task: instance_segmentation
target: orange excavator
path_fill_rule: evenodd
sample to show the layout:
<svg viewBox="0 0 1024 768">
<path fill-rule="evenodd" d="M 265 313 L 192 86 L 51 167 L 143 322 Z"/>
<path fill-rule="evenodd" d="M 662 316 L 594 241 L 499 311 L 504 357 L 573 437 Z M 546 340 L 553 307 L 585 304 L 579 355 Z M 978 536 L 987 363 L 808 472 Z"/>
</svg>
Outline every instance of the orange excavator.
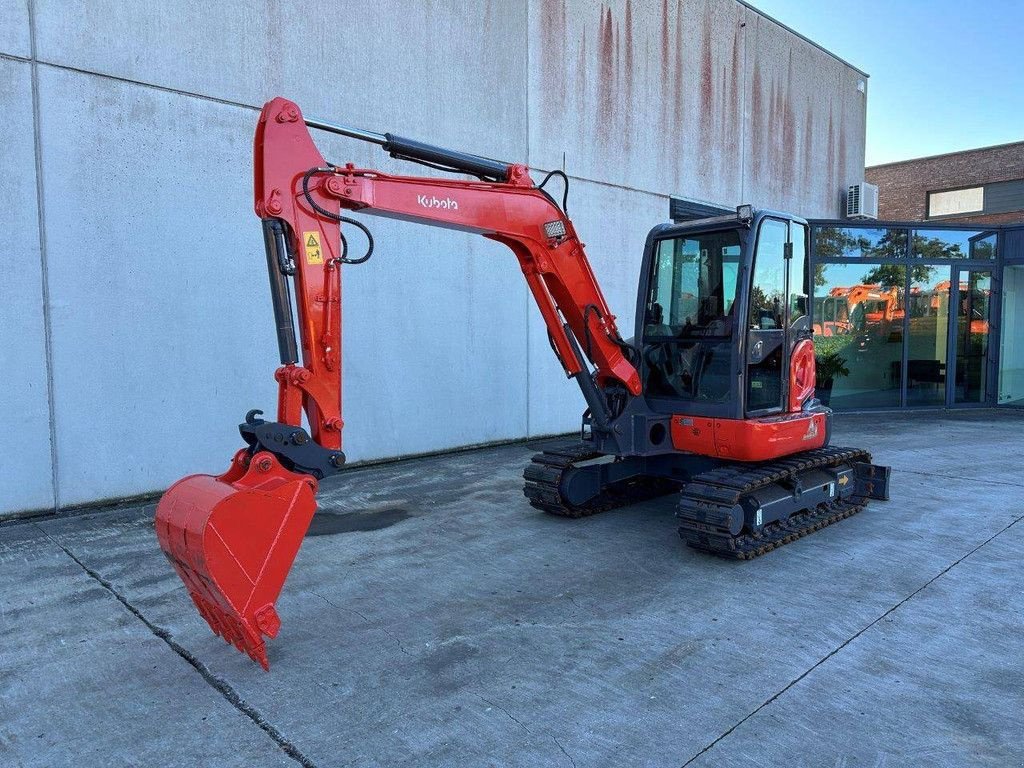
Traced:
<svg viewBox="0 0 1024 768">
<path fill-rule="evenodd" d="M 895 288 L 884 289 L 880 284 L 862 284 L 849 287 L 833 287 L 826 296 L 816 300 L 816 316 L 813 328 L 815 334 L 827 337 L 852 333 L 854 329 L 861 330 L 878 327 L 896 321 L 902 321 L 905 312 L 899 307 L 899 291 Z"/>
<path fill-rule="evenodd" d="M 680 537 L 695 549 L 730 558 L 749 559 L 857 512 L 872 498 L 887 499 L 889 468 L 874 465 L 864 450 L 829 446 L 831 412 L 814 397 L 815 365 L 808 312 L 807 223 L 798 217 L 740 206 L 734 214 L 652 229 L 643 252 L 634 337 L 622 338 L 566 211 L 569 181 L 562 171 L 552 171 L 535 184 L 526 165 L 502 162 L 387 134 L 379 134 L 303 117 L 297 105 L 279 97 L 263 106 L 255 136 L 255 211 L 262 223 L 280 359 L 276 421 L 252 409 L 239 427 L 244 443 L 224 474 L 188 476 L 171 486 L 158 503 L 155 526 L 160 545 L 214 632 L 269 669 L 264 637 L 275 638 L 282 624 L 274 606 L 313 515 L 318 482 L 343 470 L 341 394 L 341 268 L 367 262 L 375 247 L 367 225 L 342 213 L 357 212 L 473 232 L 505 245 L 516 257 L 548 331 L 551 348 L 586 400 L 579 440 L 535 455 L 524 471 L 524 493 L 531 506 L 559 516 L 580 517 L 646 498 L 675 493 Z M 468 180 L 394 175 L 325 161 L 311 138 L 309 127 L 376 144 L 392 156 L 472 178 Z M 353 257 L 341 224 L 367 238 L 367 251 Z M 544 188 L 555 177 L 564 185 L 560 203 Z"/>
</svg>

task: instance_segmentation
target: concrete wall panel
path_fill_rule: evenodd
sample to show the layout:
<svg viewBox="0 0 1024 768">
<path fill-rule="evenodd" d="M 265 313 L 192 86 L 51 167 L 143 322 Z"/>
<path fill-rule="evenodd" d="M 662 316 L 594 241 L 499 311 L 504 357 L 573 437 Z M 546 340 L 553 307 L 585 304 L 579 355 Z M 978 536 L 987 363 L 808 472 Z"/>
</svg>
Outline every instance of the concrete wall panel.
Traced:
<svg viewBox="0 0 1024 768">
<path fill-rule="evenodd" d="M 742 202 L 814 216 L 838 215 L 838 186 L 860 180 L 863 164 L 864 95 L 856 90 L 861 76 L 825 52 L 733 0 L 661 0 L 660 4 L 635 0 L 535 0 L 531 4 L 531 32 L 530 111 L 531 163 L 541 167 L 562 167 L 563 160 L 570 173 L 638 189 L 730 204 Z"/>
<path fill-rule="evenodd" d="M 157 490 L 189 471 L 220 471 L 239 444 L 234 425 L 251 406 L 274 412 L 276 352 L 258 222 L 252 213 L 250 143 L 255 117 L 253 111 L 60 70 L 42 70 L 43 144 L 48 198 L 54 208 L 80 212 L 70 219 L 51 218 L 56 408 L 63 503 Z M 372 262 L 345 271 L 346 445 L 352 460 L 405 454 L 520 436 L 526 432 L 525 288 L 511 252 L 482 238 L 383 220 L 368 220 L 378 242 Z M 82 125 L 78 144 L 65 141 L 65 125 Z M 325 152 L 341 142 L 322 141 Z"/>
<path fill-rule="evenodd" d="M 0 0 L 0 53 L 29 58 L 31 53 L 28 0 Z"/>
<path fill-rule="evenodd" d="M 367 264 L 344 268 L 344 372 L 345 450 L 350 460 L 398 456 L 524 436 L 526 432 L 527 368 L 527 290 L 518 263 L 510 249 L 475 235 L 362 216 L 377 240 L 375 252 Z M 354 249 L 360 248 L 357 235 L 351 235 Z"/>
<path fill-rule="evenodd" d="M 731 200 L 739 196 L 740 170 L 738 123 L 732 116 L 739 112 L 741 86 L 742 7 L 730 0 L 642 2 L 638 0 L 535 0 L 531 5 L 532 68 L 530 73 L 531 159 L 537 166 L 561 167 L 563 152 L 567 168 L 574 174 L 649 191 L 683 194 L 694 198 Z"/>
<path fill-rule="evenodd" d="M 0 453 L 0 513 L 52 507 L 53 499 L 41 265 L 39 241 L 30 64 L 0 59 L 0 104 L 5 118 L 0 124 L 0 209 L 4 211 L 3 267 L 0 271 L 0 376 L 3 382 L 3 399 L 8 443 Z"/>
<path fill-rule="evenodd" d="M 866 78 L 759 14 L 749 11 L 745 13 L 748 63 L 745 118 L 745 199 L 762 206 L 791 211 L 807 217 L 831 217 L 840 215 L 847 186 L 863 180 L 864 130 L 866 95 L 857 88 Z"/>
<path fill-rule="evenodd" d="M 55 408 L 61 503 L 70 504 L 157 490 L 190 471 L 221 472 L 240 442 L 233 423 L 249 408 L 276 402 L 272 373 L 276 362 L 261 233 L 251 209 L 251 135 L 255 112 L 44 66 L 40 69 L 41 128 L 51 287 Z"/>
<path fill-rule="evenodd" d="M 649 230 L 664 220 L 668 205 L 666 197 L 628 191 L 606 185 L 574 180 L 571 187 L 569 208 L 579 234 L 622 336 L 626 338 L 633 336 L 637 287 L 644 244 Z M 578 429 L 585 404 L 576 382 L 567 378 L 550 347 L 539 311 L 530 307 L 530 435 L 554 434 Z"/>
<path fill-rule="evenodd" d="M 157 3 L 111 0 L 72 4 L 59 0 L 36 0 L 39 57 L 47 61 L 255 106 L 278 94 L 297 101 L 307 114 L 384 132 L 389 131 L 512 161 L 525 159 L 526 5 L 495 0 L 467 3 L 456 0 L 402 4 L 401 12 L 370 0 L 341 3 L 319 0 L 297 4 L 277 1 L 173 0 Z"/>
</svg>

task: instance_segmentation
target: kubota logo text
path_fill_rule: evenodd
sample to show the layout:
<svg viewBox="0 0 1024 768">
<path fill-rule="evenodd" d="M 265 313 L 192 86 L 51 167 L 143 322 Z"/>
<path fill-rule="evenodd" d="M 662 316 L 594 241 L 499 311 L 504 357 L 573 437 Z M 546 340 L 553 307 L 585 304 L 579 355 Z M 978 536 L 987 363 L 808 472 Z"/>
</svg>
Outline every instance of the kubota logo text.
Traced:
<svg viewBox="0 0 1024 768">
<path fill-rule="evenodd" d="M 429 209 L 434 208 L 438 208 L 448 210 L 458 210 L 459 207 L 457 201 L 451 198 L 447 198 L 441 199 L 434 196 L 419 195 L 416 202 L 421 206 Z"/>
</svg>

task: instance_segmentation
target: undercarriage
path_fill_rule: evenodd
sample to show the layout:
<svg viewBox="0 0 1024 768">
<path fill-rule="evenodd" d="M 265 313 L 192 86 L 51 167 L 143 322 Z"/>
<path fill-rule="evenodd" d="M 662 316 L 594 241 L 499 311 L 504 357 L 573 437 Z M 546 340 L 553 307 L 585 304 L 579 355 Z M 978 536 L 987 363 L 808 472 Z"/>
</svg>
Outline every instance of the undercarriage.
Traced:
<svg viewBox="0 0 1024 768">
<path fill-rule="evenodd" d="M 649 458 L 608 459 L 581 441 L 536 454 L 524 471 L 524 493 L 533 507 L 558 516 L 578 518 L 677 492 L 676 515 L 680 519 L 679 535 L 689 546 L 704 552 L 732 559 L 749 560 L 857 513 L 872 499 L 888 499 L 889 468 L 872 464 L 870 454 L 860 449 L 825 447 L 773 461 L 748 463 L 722 462 L 694 455 L 679 454 Z"/>
</svg>

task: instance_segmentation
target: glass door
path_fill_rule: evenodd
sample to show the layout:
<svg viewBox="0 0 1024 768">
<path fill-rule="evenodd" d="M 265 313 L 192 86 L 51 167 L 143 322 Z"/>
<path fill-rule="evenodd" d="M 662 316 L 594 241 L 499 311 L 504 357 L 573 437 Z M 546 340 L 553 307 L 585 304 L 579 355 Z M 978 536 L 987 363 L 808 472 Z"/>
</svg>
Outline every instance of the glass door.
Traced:
<svg viewBox="0 0 1024 768">
<path fill-rule="evenodd" d="M 747 370 L 746 415 L 762 415 L 785 410 L 788 404 L 790 377 L 790 361 L 795 342 L 812 337 L 808 308 L 809 288 L 807 229 L 806 224 L 772 217 L 763 219 L 759 225 L 750 287 L 746 366 Z"/>
<path fill-rule="evenodd" d="M 951 267 L 939 264 L 919 264 L 910 268 L 910 286 L 906 304 L 908 319 L 906 406 L 945 406 L 947 402 L 947 371 L 950 325 Z"/>
<path fill-rule="evenodd" d="M 988 388 L 992 277 L 991 270 L 978 270 L 954 267 L 951 299 L 954 311 L 950 313 L 953 369 L 947 393 L 952 404 L 979 404 L 985 402 Z"/>
</svg>

